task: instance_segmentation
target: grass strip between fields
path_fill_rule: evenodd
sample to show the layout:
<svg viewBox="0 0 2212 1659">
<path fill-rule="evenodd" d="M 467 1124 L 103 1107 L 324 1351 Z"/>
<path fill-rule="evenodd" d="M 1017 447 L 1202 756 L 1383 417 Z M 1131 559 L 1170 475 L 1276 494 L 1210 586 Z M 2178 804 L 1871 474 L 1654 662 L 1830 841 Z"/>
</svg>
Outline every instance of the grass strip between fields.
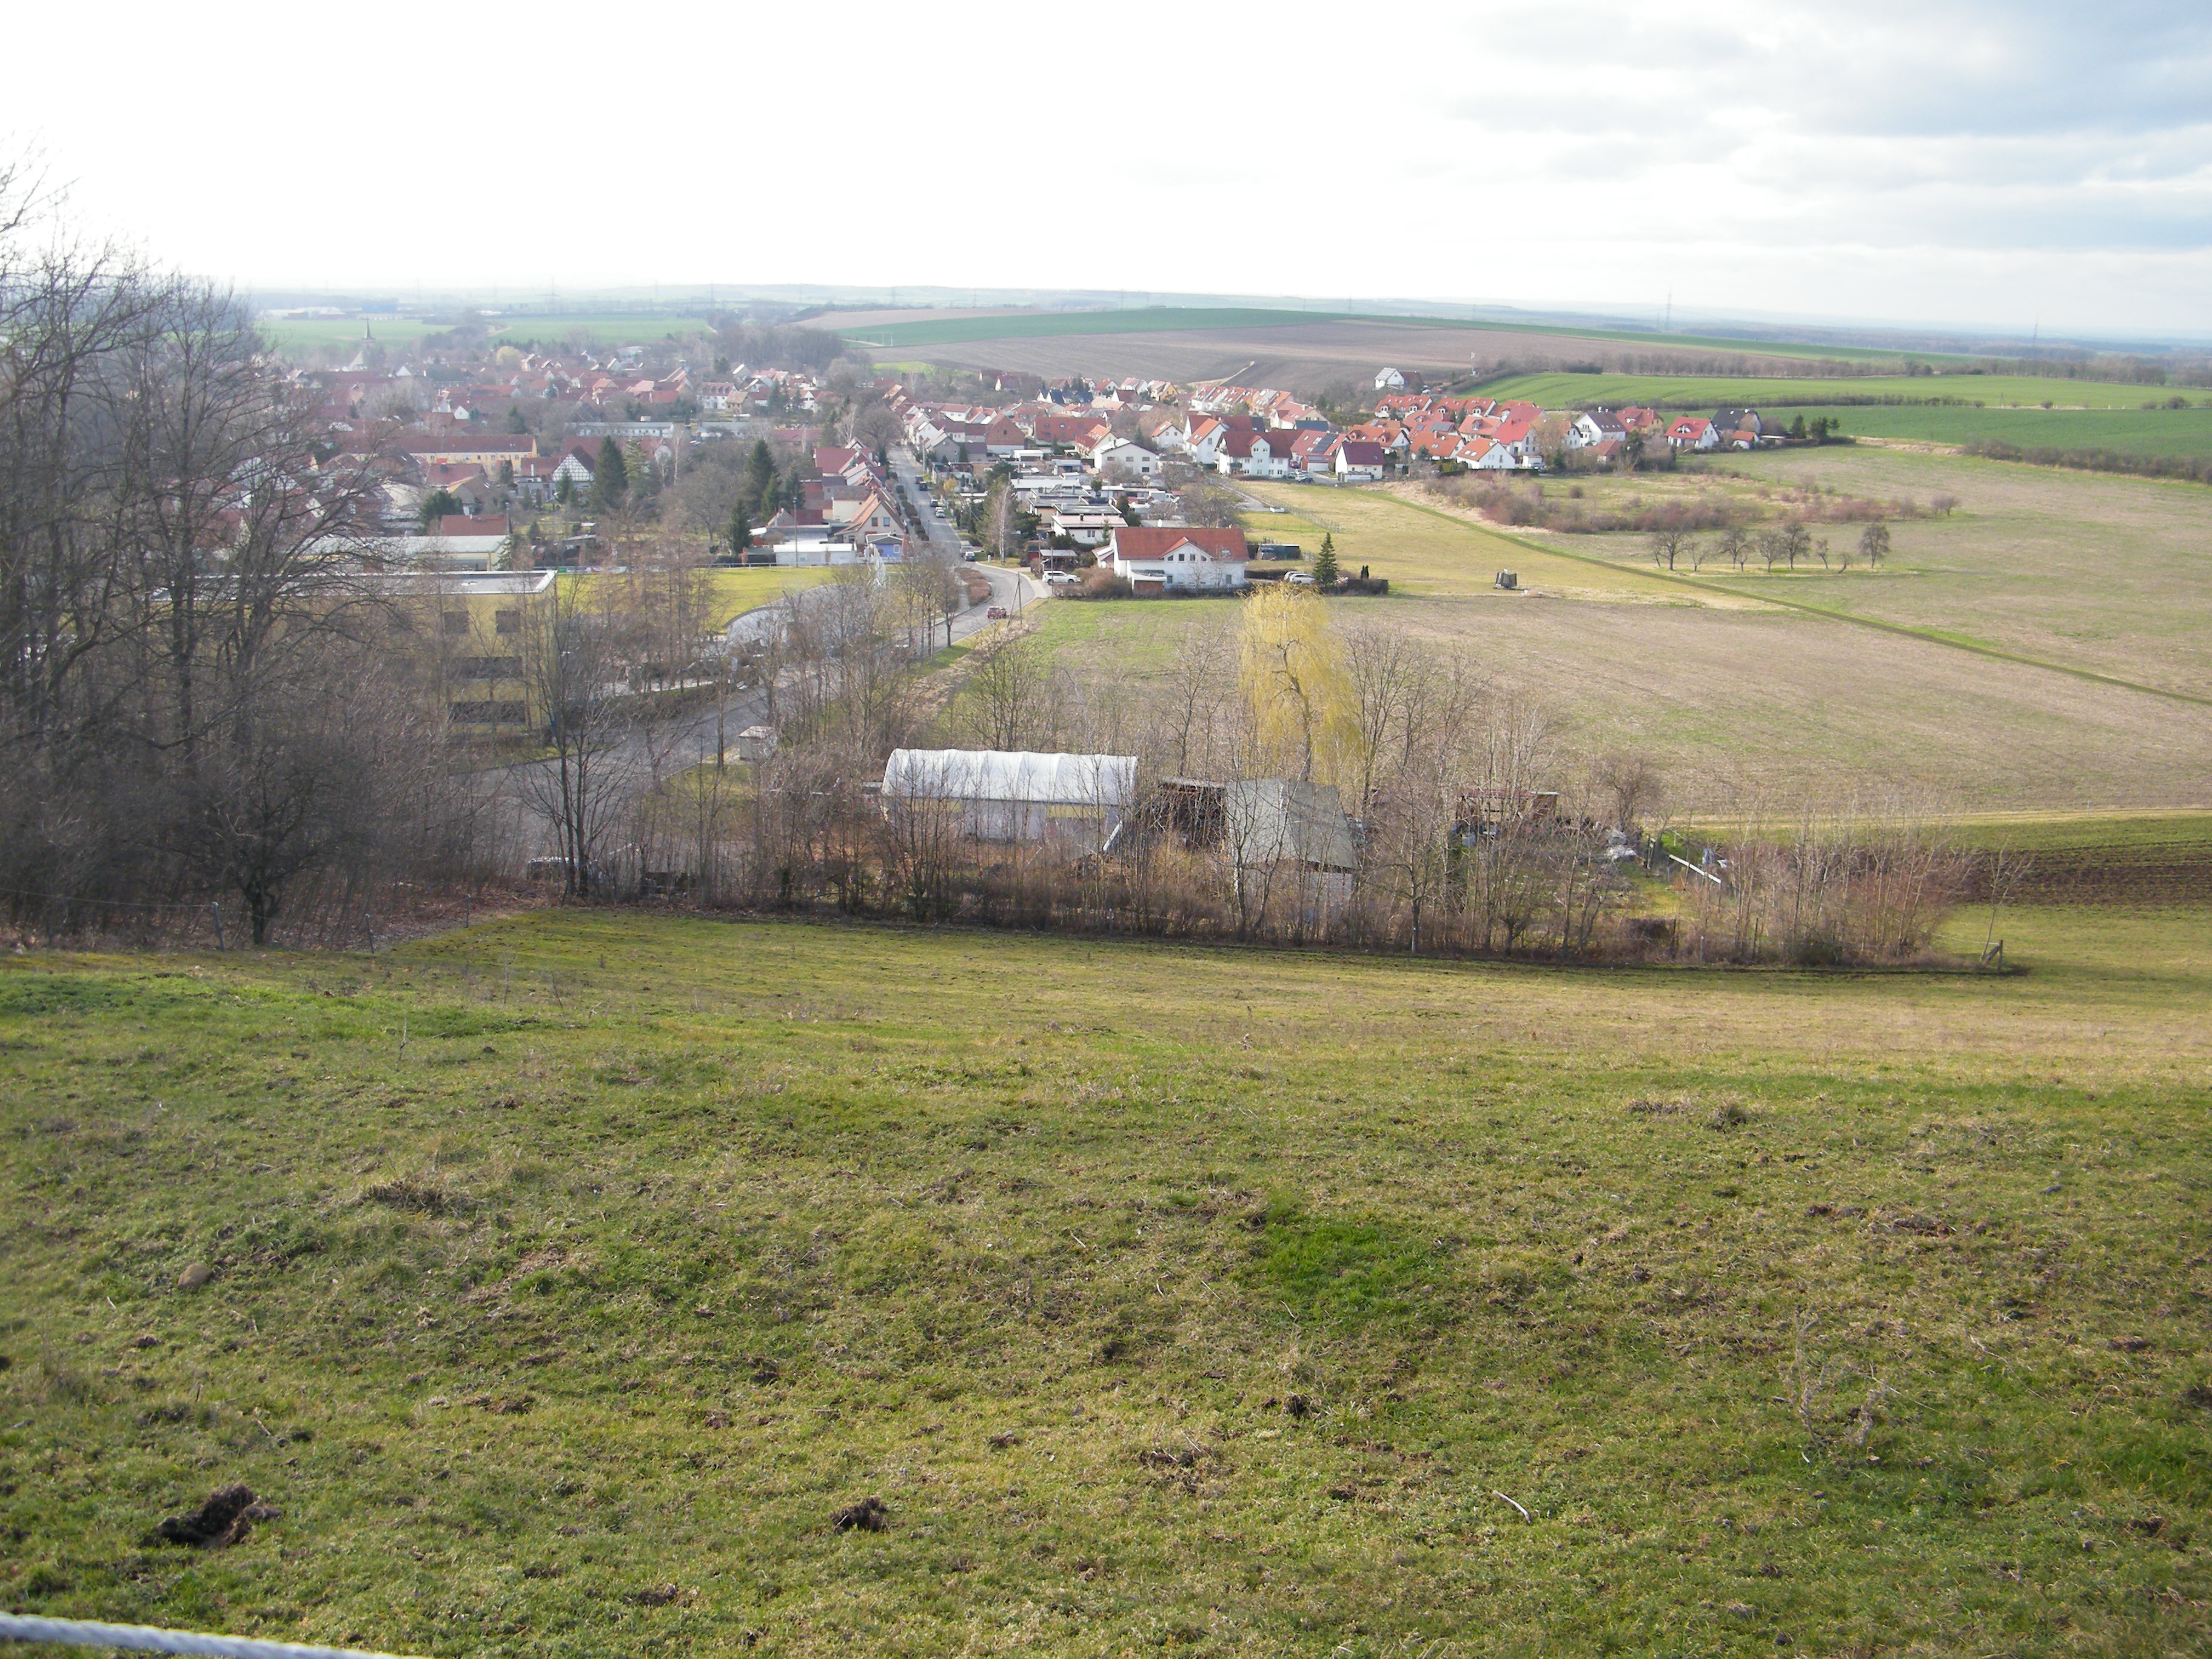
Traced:
<svg viewBox="0 0 2212 1659">
<path fill-rule="evenodd" d="M 1647 571 L 1593 555 L 1574 551 L 1553 543 L 1537 543 L 1492 526 L 1474 526 L 1461 516 L 1399 496 L 1391 497 L 1411 509 L 1462 525 L 1538 553 L 1553 555 L 1694 592 L 1713 592 L 1970 653 L 1984 658 L 2053 672 L 2087 681 L 2200 707 L 2212 707 L 2212 697 L 2159 687 L 2002 648 L 1934 629 L 1883 621 L 1798 600 L 1750 592 L 1727 585 L 1656 570 Z"/>
</svg>

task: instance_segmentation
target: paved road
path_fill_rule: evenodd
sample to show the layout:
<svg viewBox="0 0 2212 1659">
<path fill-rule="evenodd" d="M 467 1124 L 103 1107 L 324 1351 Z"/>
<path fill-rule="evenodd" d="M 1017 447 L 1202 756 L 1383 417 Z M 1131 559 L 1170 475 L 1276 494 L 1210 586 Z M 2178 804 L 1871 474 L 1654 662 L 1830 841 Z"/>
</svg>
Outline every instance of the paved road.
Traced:
<svg viewBox="0 0 2212 1659">
<path fill-rule="evenodd" d="M 921 469 L 909 448 L 901 445 L 888 452 L 891 468 L 902 489 L 909 495 L 918 508 L 933 550 L 955 561 L 960 560 L 964 547 L 951 524 L 931 509 L 934 499 L 923 483 Z"/>
</svg>

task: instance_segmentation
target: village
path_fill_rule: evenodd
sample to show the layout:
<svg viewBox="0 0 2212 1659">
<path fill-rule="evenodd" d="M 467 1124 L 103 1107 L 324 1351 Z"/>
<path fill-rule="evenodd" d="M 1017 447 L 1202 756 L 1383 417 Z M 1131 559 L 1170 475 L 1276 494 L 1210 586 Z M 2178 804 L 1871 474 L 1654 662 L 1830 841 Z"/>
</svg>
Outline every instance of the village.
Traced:
<svg viewBox="0 0 2212 1659">
<path fill-rule="evenodd" d="M 1254 575 L 1297 581 L 1298 573 L 1260 568 L 1302 551 L 1261 545 L 1189 520 L 1183 496 L 1194 479 L 1358 484 L 1423 474 L 1534 475 L 1668 465 L 1679 456 L 1774 447 L 1786 440 L 1751 408 L 1668 420 L 1648 407 L 1557 409 L 1425 386 L 1419 374 L 1386 366 L 1374 374 L 1372 404 L 1341 422 L 1282 388 L 1131 378 L 1102 382 L 989 374 L 962 401 L 931 397 L 906 377 L 804 367 L 753 367 L 704 353 L 649 354 L 645 347 L 542 353 L 504 346 L 436 353 L 390 365 L 368 337 L 344 367 L 295 370 L 334 465 L 370 466 L 382 480 L 377 513 L 356 527 L 366 559 L 383 568 L 454 573 L 594 567 L 623 562 L 601 522 L 641 506 L 719 451 L 743 450 L 758 481 L 758 519 L 714 527 L 696 551 L 715 563 L 794 567 L 900 563 L 915 546 L 1025 562 L 1057 586 L 1100 568 L 1138 596 L 1243 588 Z M 1194 532 L 1169 544 L 1154 532 L 1177 527 Z"/>
</svg>

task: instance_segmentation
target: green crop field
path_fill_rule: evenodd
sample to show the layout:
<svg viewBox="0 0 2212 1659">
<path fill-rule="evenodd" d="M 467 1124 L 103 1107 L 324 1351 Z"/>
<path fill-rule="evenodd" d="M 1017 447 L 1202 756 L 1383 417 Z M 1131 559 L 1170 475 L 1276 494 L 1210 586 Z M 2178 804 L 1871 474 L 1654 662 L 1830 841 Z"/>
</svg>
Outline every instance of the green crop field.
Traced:
<svg viewBox="0 0 2212 1659">
<path fill-rule="evenodd" d="M 1838 411 L 1842 429 L 1850 434 L 1957 445 L 1995 441 L 2025 449 L 2108 450 L 2124 454 L 2203 459 L 2212 457 L 2212 397 L 2199 397 L 2200 406 L 2183 410 L 1993 408 L 1905 407 L 1854 408 Z"/>
<path fill-rule="evenodd" d="M 2205 1349 L 2212 975 L 2204 909 L 2007 912 L 2014 976 L 1585 971 L 580 912 L 541 912 L 368 957 L 16 957 L 0 968 L 0 1579 L 9 1607 L 438 1656 L 1188 1654 L 2168 1655 L 2212 1645 L 2212 1366 Z M 281 1513 L 207 1553 L 153 1541 L 149 1528 L 235 1480 Z"/>
<path fill-rule="evenodd" d="M 1504 378 L 1483 384 L 1482 396 L 1532 401 L 1547 408 L 1646 406 L 1695 413 L 1728 407 L 1794 408 L 1832 405 L 1858 398 L 1895 398 L 1917 404 L 1942 399 L 2033 406 L 2047 400 L 2061 407 L 2140 411 L 2144 399 L 2172 395 L 2164 388 L 2066 379 L 1957 374 L 1922 376 L 1889 375 L 1801 379 L 1679 375 L 1539 374 Z M 1853 416 L 1892 411 L 1846 406 L 1841 411 L 1850 431 Z M 2191 402 L 2200 402 L 2211 394 L 2193 393 Z"/>
</svg>

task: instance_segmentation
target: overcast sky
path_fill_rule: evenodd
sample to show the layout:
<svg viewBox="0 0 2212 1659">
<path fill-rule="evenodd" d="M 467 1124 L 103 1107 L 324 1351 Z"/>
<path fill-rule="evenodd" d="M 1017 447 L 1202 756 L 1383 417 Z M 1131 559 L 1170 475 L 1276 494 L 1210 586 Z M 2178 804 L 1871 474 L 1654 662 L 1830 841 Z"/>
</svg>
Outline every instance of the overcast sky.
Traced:
<svg viewBox="0 0 2212 1659">
<path fill-rule="evenodd" d="M 618 283 L 944 284 L 1410 297 L 1529 304 L 1759 312 L 2054 330 L 2212 334 L 2212 7 L 2199 0 L 1911 0 L 1814 5 L 1587 7 L 1124 4 L 698 4 L 483 7 L 399 0 L 366 9 L 218 4 L 30 9 L 11 23 L 11 82 L 3 123 L 15 150 L 33 144 L 85 225 L 131 239 L 160 260 L 255 287 L 495 283 L 535 293 Z"/>
</svg>

